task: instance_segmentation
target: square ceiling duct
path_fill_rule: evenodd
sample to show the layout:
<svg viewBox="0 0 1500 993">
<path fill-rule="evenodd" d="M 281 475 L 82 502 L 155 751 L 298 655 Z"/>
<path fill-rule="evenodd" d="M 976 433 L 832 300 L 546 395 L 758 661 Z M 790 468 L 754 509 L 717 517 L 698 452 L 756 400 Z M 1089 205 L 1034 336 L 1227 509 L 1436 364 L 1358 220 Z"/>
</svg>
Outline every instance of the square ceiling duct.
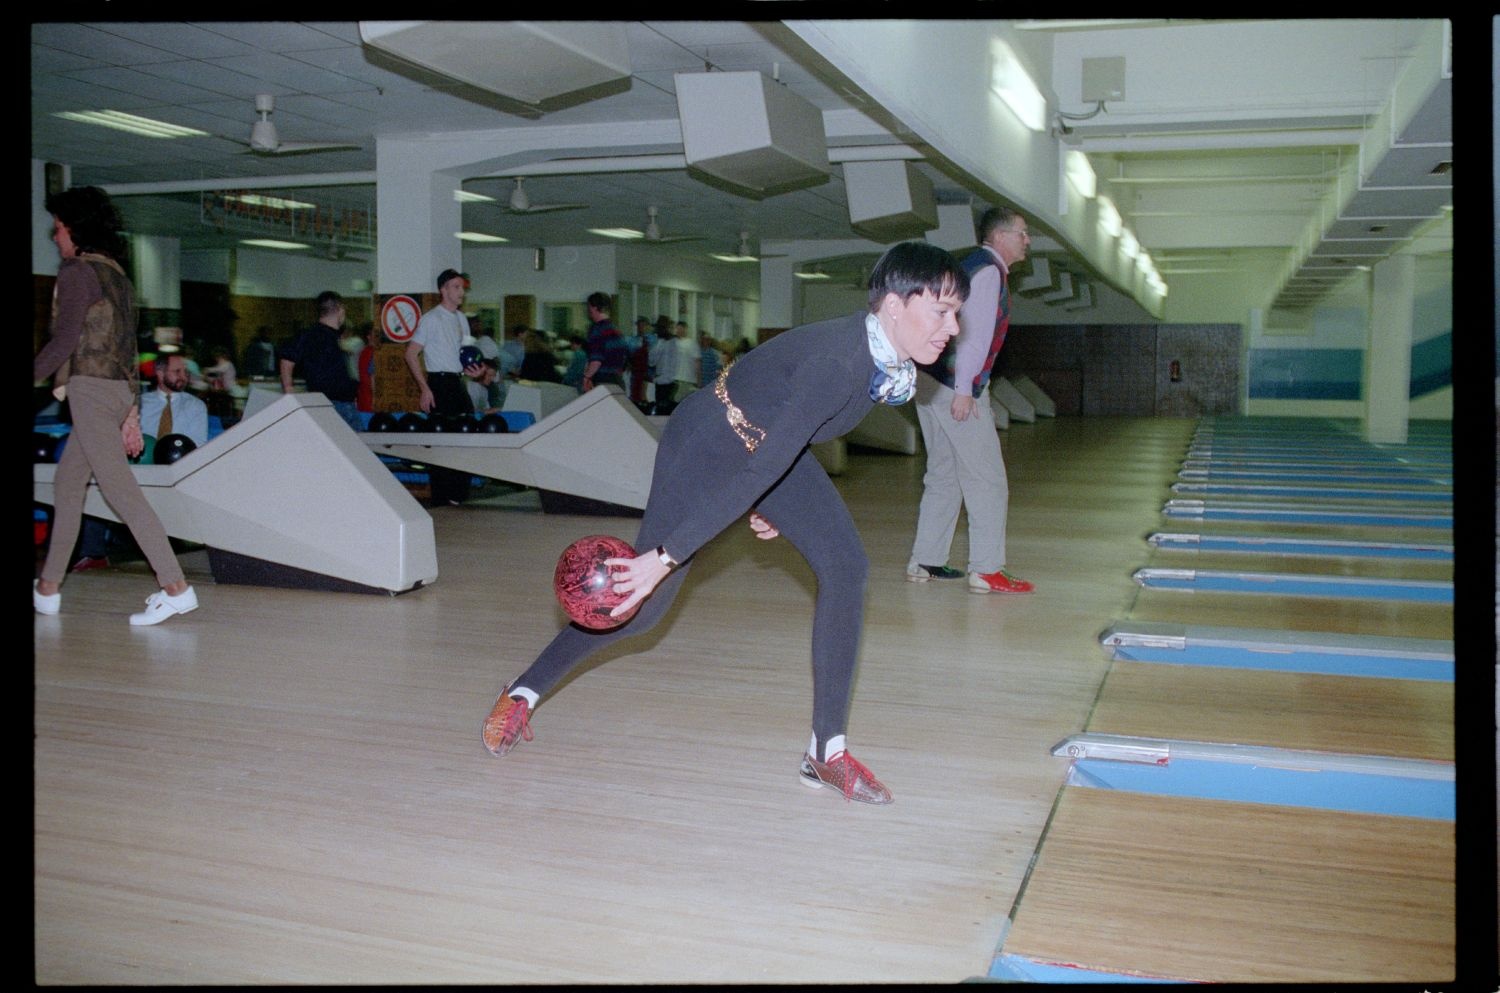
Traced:
<svg viewBox="0 0 1500 993">
<path fill-rule="evenodd" d="M 674 77 L 685 155 L 688 168 L 713 184 L 725 184 L 738 194 L 759 198 L 827 182 L 831 175 L 822 111 L 808 101 L 757 71 L 678 73 Z"/>
<path fill-rule="evenodd" d="M 852 161 L 844 163 L 845 186 L 851 225 L 856 232 L 869 239 L 882 243 L 918 238 L 939 227 L 939 216 L 931 181 L 904 160 Z"/>
<path fill-rule="evenodd" d="M 618 22 L 552 21 L 360 21 L 359 28 L 362 43 L 414 65 L 526 104 L 538 104 L 578 91 L 630 78 L 631 68 L 625 23 Z"/>
</svg>

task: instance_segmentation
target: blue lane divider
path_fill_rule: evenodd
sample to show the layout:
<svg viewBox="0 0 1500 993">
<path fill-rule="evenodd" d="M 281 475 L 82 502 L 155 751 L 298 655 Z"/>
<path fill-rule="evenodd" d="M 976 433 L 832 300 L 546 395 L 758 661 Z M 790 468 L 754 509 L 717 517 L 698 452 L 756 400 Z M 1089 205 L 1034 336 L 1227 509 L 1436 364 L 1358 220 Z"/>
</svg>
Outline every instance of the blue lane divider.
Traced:
<svg viewBox="0 0 1500 993">
<path fill-rule="evenodd" d="M 1369 471 L 1353 471 L 1349 469 L 1255 469 L 1188 468 L 1178 470 L 1178 478 L 1186 483 L 1211 483 L 1216 480 L 1239 480 L 1262 481 L 1266 483 L 1298 483 L 1303 480 L 1339 484 L 1347 483 L 1366 484 L 1390 483 L 1394 486 L 1417 483 L 1433 486 L 1454 487 L 1454 477 L 1415 469 L 1409 472 Z"/>
<path fill-rule="evenodd" d="M 1189 981 L 1138 976 L 1094 970 L 1074 965 L 1044 962 L 1022 956 L 1002 953 L 994 958 L 987 978 L 1008 982 L 1026 982 L 1056 984 L 1112 983 L 1129 984 L 1183 984 Z"/>
<path fill-rule="evenodd" d="M 1354 541 L 1333 539 L 1308 539 L 1285 536 L 1255 536 L 1167 533 L 1158 532 L 1147 537 L 1148 543 L 1163 551 L 1213 551 L 1248 554 L 1295 556 L 1320 556 L 1407 559 L 1431 561 L 1453 561 L 1454 553 L 1452 544 Z"/>
<path fill-rule="evenodd" d="M 1387 489 L 1347 486 L 1302 486 L 1265 483 L 1251 483 L 1179 482 L 1171 485 L 1171 491 L 1184 494 L 1227 495 L 1248 495 L 1260 497 L 1283 497 L 1325 499 L 1346 499 L 1391 502 L 1426 502 L 1451 505 L 1453 497 L 1452 490 Z"/>
<path fill-rule="evenodd" d="M 1453 515 L 1389 512 L 1366 508 L 1350 507 L 1307 509 L 1287 506 L 1250 503 L 1210 505 L 1198 500 L 1171 499 L 1164 505 L 1163 514 L 1168 517 L 1211 520 L 1363 526 L 1410 527 L 1449 529 L 1453 528 Z"/>
<path fill-rule="evenodd" d="M 1143 587 L 1178 590 L 1365 599 L 1453 603 L 1453 582 L 1366 577 L 1261 573 L 1241 573 L 1207 570 L 1146 569 L 1137 570 L 1132 577 Z"/>
<path fill-rule="evenodd" d="M 1178 625 L 1159 622 L 1128 621 L 1112 626 L 1100 634 L 1100 645 L 1116 660 L 1149 663 L 1204 666 L 1374 678 L 1391 678 L 1452 682 L 1454 677 L 1453 641 L 1329 633 Z"/>
<path fill-rule="evenodd" d="M 1456 795 L 1453 763 L 1393 757 L 1337 754 L 1278 748 L 1084 734 L 1067 739 L 1053 749 L 1053 754 L 1074 758 L 1067 785 L 1151 794 L 1453 821 L 1455 817 Z"/>
</svg>

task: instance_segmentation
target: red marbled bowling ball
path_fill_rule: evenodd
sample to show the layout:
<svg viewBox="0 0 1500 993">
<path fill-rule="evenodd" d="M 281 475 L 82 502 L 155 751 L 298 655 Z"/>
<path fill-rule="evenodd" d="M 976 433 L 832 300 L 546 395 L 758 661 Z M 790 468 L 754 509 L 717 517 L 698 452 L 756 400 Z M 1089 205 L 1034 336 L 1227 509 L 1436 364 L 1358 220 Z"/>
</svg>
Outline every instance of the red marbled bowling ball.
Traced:
<svg viewBox="0 0 1500 993">
<path fill-rule="evenodd" d="M 630 596 L 614 592 L 611 571 L 603 562 L 610 558 L 635 558 L 636 551 L 623 540 L 607 535 L 591 535 L 579 539 L 565 548 L 558 560 L 554 575 L 554 590 L 559 603 L 574 622 L 589 630 L 610 630 L 627 622 L 638 609 L 639 604 L 623 617 L 611 617 L 609 612 Z"/>
</svg>

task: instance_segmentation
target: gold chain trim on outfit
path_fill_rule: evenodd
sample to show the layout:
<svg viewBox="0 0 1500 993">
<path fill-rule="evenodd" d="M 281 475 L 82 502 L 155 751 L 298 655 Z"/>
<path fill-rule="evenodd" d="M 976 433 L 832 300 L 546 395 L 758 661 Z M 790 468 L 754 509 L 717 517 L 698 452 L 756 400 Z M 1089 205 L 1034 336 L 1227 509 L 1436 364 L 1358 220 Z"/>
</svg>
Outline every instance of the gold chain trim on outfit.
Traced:
<svg viewBox="0 0 1500 993">
<path fill-rule="evenodd" d="M 727 422 L 744 443 L 748 453 L 753 453 L 766 436 L 766 432 L 746 419 L 742 411 L 732 403 L 727 388 L 727 377 L 733 362 L 720 371 L 715 382 L 714 391 L 715 395 L 725 405 Z"/>
</svg>

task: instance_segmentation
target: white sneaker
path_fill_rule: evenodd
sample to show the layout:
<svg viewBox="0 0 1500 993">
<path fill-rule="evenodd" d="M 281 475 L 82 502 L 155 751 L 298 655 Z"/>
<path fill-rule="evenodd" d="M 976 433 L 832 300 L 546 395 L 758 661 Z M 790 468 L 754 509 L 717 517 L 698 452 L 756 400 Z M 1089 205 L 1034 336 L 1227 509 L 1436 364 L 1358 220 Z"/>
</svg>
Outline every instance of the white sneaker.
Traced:
<svg viewBox="0 0 1500 993">
<path fill-rule="evenodd" d="M 40 594 L 36 587 L 38 581 L 34 579 L 33 588 L 33 600 L 36 613 L 47 615 L 55 615 L 59 613 L 61 596 L 60 592 L 50 595 Z"/>
<path fill-rule="evenodd" d="M 147 608 L 144 612 L 131 615 L 129 621 L 132 626 L 155 625 L 177 614 L 184 614 L 198 608 L 198 603 L 195 592 L 191 586 L 181 594 L 174 596 L 161 589 L 146 599 Z"/>
</svg>

